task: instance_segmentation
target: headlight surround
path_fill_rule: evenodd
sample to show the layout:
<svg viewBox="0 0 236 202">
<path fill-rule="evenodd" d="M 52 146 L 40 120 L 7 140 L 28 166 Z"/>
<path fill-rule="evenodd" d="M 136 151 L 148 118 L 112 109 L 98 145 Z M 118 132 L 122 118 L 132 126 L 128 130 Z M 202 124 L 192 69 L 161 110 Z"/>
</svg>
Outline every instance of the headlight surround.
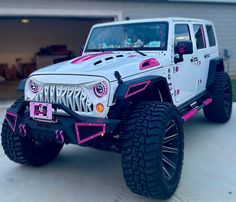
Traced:
<svg viewBox="0 0 236 202">
<path fill-rule="evenodd" d="M 99 83 L 94 86 L 93 91 L 94 89 L 94 94 L 99 98 L 100 98 L 106 95 L 108 91 L 108 87 L 106 83 L 104 82 L 106 81 L 103 81 Z"/>
<path fill-rule="evenodd" d="M 35 81 L 31 80 L 30 79 L 29 86 L 29 90 L 30 88 L 31 92 L 36 93 L 39 91 L 39 83 L 38 85 Z"/>
</svg>

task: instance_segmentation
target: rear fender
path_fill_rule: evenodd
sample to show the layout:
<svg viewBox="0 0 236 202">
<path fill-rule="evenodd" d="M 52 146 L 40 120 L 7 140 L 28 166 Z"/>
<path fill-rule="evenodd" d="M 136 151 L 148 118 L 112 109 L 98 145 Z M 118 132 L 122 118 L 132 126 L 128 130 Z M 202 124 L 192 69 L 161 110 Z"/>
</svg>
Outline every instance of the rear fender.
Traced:
<svg viewBox="0 0 236 202">
<path fill-rule="evenodd" d="M 207 81 L 206 88 L 207 88 L 214 83 L 215 79 L 215 76 L 216 72 L 224 72 L 224 67 L 223 58 L 214 58 L 216 59 L 212 59 L 210 62 L 209 68 Z"/>
</svg>

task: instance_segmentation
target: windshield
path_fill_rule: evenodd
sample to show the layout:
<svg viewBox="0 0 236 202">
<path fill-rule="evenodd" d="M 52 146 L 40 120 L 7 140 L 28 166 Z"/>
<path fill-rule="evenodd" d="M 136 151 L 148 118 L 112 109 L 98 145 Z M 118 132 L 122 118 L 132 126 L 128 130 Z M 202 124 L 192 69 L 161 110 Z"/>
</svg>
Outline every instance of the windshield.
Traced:
<svg viewBox="0 0 236 202">
<path fill-rule="evenodd" d="M 85 52 L 94 51 L 105 51 L 126 50 L 130 50 L 134 49 L 143 50 L 167 50 L 168 32 L 168 22 L 149 22 L 147 23 L 139 23 L 127 24 L 115 25 L 100 27 L 96 27 L 93 29 L 86 47 Z"/>
</svg>

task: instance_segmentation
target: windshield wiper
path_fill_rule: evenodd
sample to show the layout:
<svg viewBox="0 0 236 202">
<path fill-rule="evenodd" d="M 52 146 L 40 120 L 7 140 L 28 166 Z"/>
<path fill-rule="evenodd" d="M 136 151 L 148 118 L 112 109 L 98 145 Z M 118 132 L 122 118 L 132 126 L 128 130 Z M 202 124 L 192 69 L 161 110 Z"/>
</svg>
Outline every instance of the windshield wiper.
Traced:
<svg viewBox="0 0 236 202">
<path fill-rule="evenodd" d="M 130 48 L 117 48 L 111 49 L 113 48 L 107 49 L 89 49 L 85 51 L 88 52 L 98 52 L 113 51 L 125 51 L 129 50 L 134 51 L 143 56 L 147 56 L 147 55 L 136 48 L 128 47 Z"/>
<path fill-rule="evenodd" d="M 146 54 L 142 52 L 137 49 L 133 48 L 133 50 L 143 56 L 148 56 Z"/>
<path fill-rule="evenodd" d="M 122 50 L 120 51 L 124 50 L 122 51 L 128 51 L 129 50 L 134 51 L 138 53 L 143 56 L 147 56 L 147 55 L 136 48 L 129 47 L 127 48 L 119 48 L 116 50 Z"/>
</svg>

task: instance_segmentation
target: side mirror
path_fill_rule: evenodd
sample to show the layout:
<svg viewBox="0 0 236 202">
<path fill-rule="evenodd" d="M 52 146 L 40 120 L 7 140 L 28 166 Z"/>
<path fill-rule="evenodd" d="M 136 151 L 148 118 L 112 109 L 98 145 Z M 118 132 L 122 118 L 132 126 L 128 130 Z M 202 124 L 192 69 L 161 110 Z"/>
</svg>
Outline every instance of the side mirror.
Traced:
<svg viewBox="0 0 236 202">
<path fill-rule="evenodd" d="M 179 55 L 179 57 L 175 57 L 175 58 L 174 62 L 176 63 L 184 61 L 183 60 L 183 55 L 192 54 L 193 52 L 193 43 L 190 41 L 179 41 L 175 46 L 175 53 Z"/>
<path fill-rule="evenodd" d="M 190 41 L 181 41 L 177 42 L 177 43 L 175 47 L 175 52 L 180 55 L 188 54 L 192 54 L 193 52 L 193 43 Z"/>
</svg>

